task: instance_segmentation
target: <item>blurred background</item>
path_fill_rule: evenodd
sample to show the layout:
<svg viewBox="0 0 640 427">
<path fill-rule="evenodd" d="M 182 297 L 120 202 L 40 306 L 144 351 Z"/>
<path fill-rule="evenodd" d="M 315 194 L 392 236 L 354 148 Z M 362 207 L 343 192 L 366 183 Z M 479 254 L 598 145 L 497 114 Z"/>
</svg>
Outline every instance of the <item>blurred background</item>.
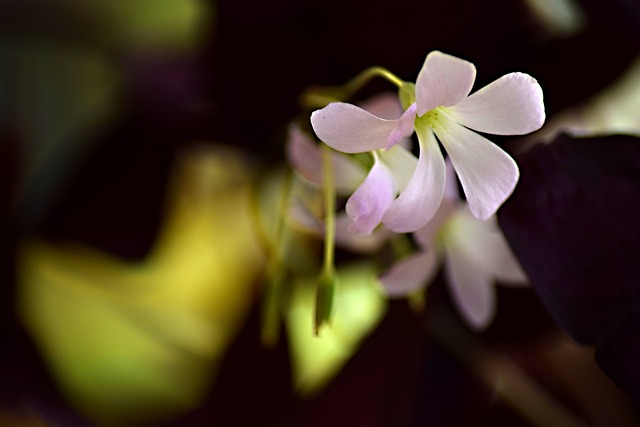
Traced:
<svg viewBox="0 0 640 427">
<path fill-rule="evenodd" d="M 407 81 L 414 81 L 427 53 L 437 49 L 474 62 L 478 71 L 476 89 L 513 70 L 533 75 L 543 87 L 548 121 L 540 132 L 524 139 L 491 138 L 517 151 L 540 142 L 550 142 L 562 130 L 574 135 L 621 133 L 637 135 L 640 128 L 640 6 L 633 0 L 368 1 L 354 0 L 244 2 L 193 0 L 3 0 L 0 4 L 0 266 L 1 287 L 0 426 L 40 426 L 359 425 L 363 426 L 456 425 L 638 425 L 637 407 L 597 368 L 591 347 L 576 344 L 554 322 L 532 289 L 499 288 L 497 318 L 488 330 L 475 334 L 456 316 L 441 276 L 429 289 L 426 301 L 386 300 L 375 281 L 380 267 L 347 252 L 337 253 L 344 290 L 336 296 L 334 325 L 322 338 L 312 336 L 313 280 L 321 260 L 320 240 L 282 224 L 281 193 L 288 180 L 285 152 L 286 132 L 292 121 L 308 127 L 309 112 L 299 98 L 308 87 L 342 84 L 367 67 L 380 64 Z M 390 87 L 382 81 L 365 87 L 362 97 Z M 287 282 L 285 295 L 272 285 Z"/>
</svg>

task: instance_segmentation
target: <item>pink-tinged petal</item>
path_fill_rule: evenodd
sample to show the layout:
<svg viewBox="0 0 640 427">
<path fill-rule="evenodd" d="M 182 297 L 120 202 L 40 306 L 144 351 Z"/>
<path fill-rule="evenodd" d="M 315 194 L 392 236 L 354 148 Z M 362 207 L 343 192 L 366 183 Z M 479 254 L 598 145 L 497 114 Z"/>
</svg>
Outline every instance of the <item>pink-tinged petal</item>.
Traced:
<svg viewBox="0 0 640 427">
<path fill-rule="evenodd" d="M 376 160 L 366 179 L 358 188 L 348 200 L 346 204 L 346 212 L 353 222 L 348 231 L 364 234 L 369 234 L 379 225 L 384 214 L 393 201 L 396 193 L 395 182 L 391 172 L 383 162 Z"/>
<path fill-rule="evenodd" d="M 452 117 L 461 124 L 472 129 L 482 132 L 501 135 L 517 135 L 526 134 L 541 128 L 545 120 L 545 113 L 542 89 L 535 79 L 525 73 L 512 73 L 504 76 L 479 90 L 450 109 Z"/>
<path fill-rule="evenodd" d="M 429 220 L 425 226 L 413 233 L 415 239 L 418 245 L 422 248 L 431 248 L 437 246 L 438 242 L 436 240 L 450 219 L 456 212 L 459 208 L 460 202 L 444 199 L 436 213 L 431 220 Z"/>
<path fill-rule="evenodd" d="M 490 280 L 475 268 L 475 264 L 468 259 L 465 253 L 447 245 L 445 249 L 446 254 L 445 267 L 445 273 L 450 293 L 455 304 L 462 316 L 472 328 L 479 331 L 485 329 L 495 317 L 496 305 L 495 289 Z"/>
<path fill-rule="evenodd" d="M 356 106 L 344 103 L 332 103 L 322 109 L 314 111 L 311 116 L 311 121 L 313 128 L 320 140 L 336 150 L 347 153 L 356 153 L 372 151 L 387 147 L 390 135 L 398 124 L 398 120 L 387 120 L 379 118 Z"/>
<path fill-rule="evenodd" d="M 294 198 L 289 205 L 287 213 L 289 218 L 293 221 L 294 226 L 316 235 L 322 235 L 324 232 L 324 223 L 315 215 L 311 211 L 300 199 Z"/>
<path fill-rule="evenodd" d="M 322 148 L 305 133 L 296 126 L 290 126 L 289 131 L 289 136 L 287 142 L 287 153 L 289 162 L 304 178 L 317 185 L 322 187 L 323 181 L 323 161 Z M 350 158 L 338 152 L 333 152 L 331 155 L 334 178 L 334 182 L 337 192 L 342 195 L 346 195 L 350 194 L 362 183 L 366 176 L 366 171 L 361 165 Z"/>
<path fill-rule="evenodd" d="M 453 165 L 450 158 L 448 156 L 445 160 L 445 164 L 446 176 L 444 198 L 456 202 L 460 200 L 460 196 L 459 192 L 457 179 Z"/>
<path fill-rule="evenodd" d="M 446 241 L 448 245 L 456 247 L 458 251 L 463 252 L 468 260 L 475 265 L 478 273 L 486 277 L 499 280 L 508 285 L 518 286 L 527 284 L 527 277 L 512 252 L 494 216 L 485 221 L 478 220 L 471 213 L 467 205 L 457 210 L 447 229 Z"/>
<path fill-rule="evenodd" d="M 475 66 L 471 63 L 462 59 L 438 51 L 434 51 L 428 54 L 416 82 L 416 100 L 418 108 L 418 115 L 422 116 L 428 111 L 441 106 L 452 106 L 464 99 L 470 92 L 474 83 L 476 74 Z"/>
<path fill-rule="evenodd" d="M 349 232 L 352 223 L 351 219 L 344 213 L 336 215 L 336 245 L 354 252 L 363 253 L 369 253 L 377 251 L 383 246 L 386 241 L 394 235 L 392 231 L 382 226 L 377 228 L 370 234 L 360 234 Z"/>
<path fill-rule="evenodd" d="M 474 257 L 477 264 L 482 265 L 489 274 L 506 285 L 523 286 L 528 284 L 528 279 L 518 260 L 513 253 L 502 231 L 499 227 L 495 216 L 483 221 L 474 218 L 468 208 L 460 210 L 460 214 L 468 225 L 465 230 L 460 230 L 458 238 L 461 242 L 466 242 L 470 256 Z"/>
<path fill-rule="evenodd" d="M 418 245 L 423 248 L 432 247 L 437 244 L 436 240 L 446 224 L 455 213 L 459 211 L 461 204 L 459 197 L 457 185 L 457 180 L 453 166 L 449 158 L 445 158 L 445 170 L 446 176 L 444 196 L 441 204 L 433 218 L 423 227 L 413 234 Z"/>
<path fill-rule="evenodd" d="M 336 215 L 335 230 L 335 240 L 336 246 L 342 247 L 354 252 L 363 253 L 371 253 L 379 250 L 389 238 L 395 234 L 393 232 L 384 227 L 379 227 L 368 235 L 352 233 L 348 231 L 352 222 L 345 212 L 341 212 Z M 294 227 L 301 230 L 322 238 L 325 234 L 325 223 L 298 199 L 294 199 L 289 207 L 288 216 L 293 222 Z"/>
<path fill-rule="evenodd" d="M 392 172 L 396 181 L 398 191 L 401 192 L 406 188 L 414 174 L 415 170 L 417 166 L 418 160 L 412 153 L 400 145 L 397 145 L 381 154 L 381 158 L 390 169 Z"/>
<path fill-rule="evenodd" d="M 529 282 L 528 278 L 517 259 L 513 253 L 500 229 L 488 236 L 485 246 L 487 254 L 490 258 L 487 264 L 495 278 L 502 284 L 516 287 L 527 286 Z"/>
<path fill-rule="evenodd" d="M 442 119 L 435 128 L 436 133 L 450 157 L 461 183 L 472 213 L 478 219 L 485 220 L 492 216 L 513 191 L 519 178 L 519 171 L 516 163 L 507 153 L 487 139 L 441 115 Z"/>
<path fill-rule="evenodd" d="M 384 119 L 394 120 L 399 118 L 404 112 L 397 93 L 391 92 L 384 92 L 359 103 L 359 106 L 374 115 Z"/>
<path fill-rule="evenodd" d="M 445 166 L 444 159 L 434 135 L 430 128 L 423 125 L 415 127 L 420 144 L 420 154 L 417 165 L 411 181 L 389 208 L 383 219 L 383 223 L 390 229 L 398 233 L 413 232 L 422 228 L 435 215 L 442 200 L 445 186 Z"/>
<path fill-rule="evenodd" d="M 385 119 L 394 120 L 401 118 L 403 114 L 403 109 L 399 100 L 397 93 L 387 92 L 370 98 L 358 105 L 375 116 Z M 397 143 L 407 149 L 411 150 L 411 140 L 409 137 L 413 132 L 413 121 L 415 118 L 411 121 L 411 130 L 404 131 L 408 135 Z M 415 114 L 415 110 L 413 110 L 414 116 Z M 406 116 L 410 116 L 408 112 Z"/>
<path fill-rule="evenodd" d="M 438 260 L 434 250 L 427 250 L 416 254 L 408 258 L 402 260 L 392 265 L 390 269 L 382 275 L 379 279 L 388 295 L 392 297 L 402 297 L 412 293 L 428 285 L 432 280 L 437 272 Z"/>
<path fill-rule="evenodd" d="M 289 129 L 286 147 L 288 160 L 295 170 L 308 180 L 318 185 L 322 184 L 322 154 L 318 145 L 308 136 L 296 126 L 290 126 Z"/>
<path fill-rule="evenodd" d="M 349 195 L 363 182 L 366 177 L 366 171 L 364 167 L 350 158 L 340 153 L 335 152 L 331 154 L 332 168 L 334 176 L 334 184 L 336 188 L 336 192 L 341 195 Z"/>
<path fill-rule="evenodd" d="M 389 135 L 386 149 L 391 148 L 406 138 L 413 134 L 417 108 L 416 104 L 414 103 L 405 111 L 397 122 L 395 127 Z"/>
</svg>

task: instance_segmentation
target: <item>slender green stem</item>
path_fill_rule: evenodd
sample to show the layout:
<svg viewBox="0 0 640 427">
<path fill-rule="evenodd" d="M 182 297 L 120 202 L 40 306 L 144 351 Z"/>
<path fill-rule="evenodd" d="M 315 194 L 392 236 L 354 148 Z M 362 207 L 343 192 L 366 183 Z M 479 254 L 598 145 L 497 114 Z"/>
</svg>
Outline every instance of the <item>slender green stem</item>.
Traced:
<svg viewBox="0 0 640 427">
<path fill-rule="evenodd" d="M 323 189 L 325 213 L 325 235 L 324 258 L 323 267 L 317 282 L 316 302 L 315 313 L 314 334 L 319 335 L 320 328 L 324 325 L 330 322 L 331 317 L 336 278 L 334 267 L 335 241 L 335 213 L 336 193 L 333 178 L 333 173 L 331 161 L 331 148 L 323 144 L 323 169 L 324 181 Z"/>
<path fill-rule="evenodd" d="M 313 87 L 308 88 L 301 94 L 299 102 L 306 108 L 322 108 L 332 102 L 342 102 L 347 101 L 351 98 L 374 77 L 381 77 L 389 81 L 400 89 L 407 86 L 408 84 L 386 69 L 378 66 L 374 66 L 363 71 L 345 84 L 341 86 Z"/>
<path fill-rule="evenodd" d="M 323 187 L 325 211 L 325 239 L 324 256 L 323 273 L 333 275 L 334 267 L 335 237 L 335 216 L 336 192 L 333 178 L 333 174 L 331 158 L 331 148 L 323 143 Z"/>
<path fill-rule="evenodd" d="M 263 345 L 270 348 L 275 346 L 278 342 L 279 336 L 281 316 L 280 310 L 282 293 L 285 277 L 285 266 L 283 261 L 286 249 L 286 229 L 284 220 L 287 202 L 290 196 L 292 181 L 292 174 L 288 172 L 283 181 L 282 191 L 278 201 L 278 214 L 275 226 L 274 241 L 267 270 L 267 282 L 263 301 L 262 312 L 262 325 L 261 338 Z"/>
<path fill-rule="evenodd" d="M 345 84 L 342 88 L 345 93 L 351 96 L 359 90 L 374 77 L 380 77 L 384 78 L 400 88 L 404 85 L 404 82 L 394 74 L 382 67 L 375 66 L 367 69 L 362 72 Z"/>
</svg>

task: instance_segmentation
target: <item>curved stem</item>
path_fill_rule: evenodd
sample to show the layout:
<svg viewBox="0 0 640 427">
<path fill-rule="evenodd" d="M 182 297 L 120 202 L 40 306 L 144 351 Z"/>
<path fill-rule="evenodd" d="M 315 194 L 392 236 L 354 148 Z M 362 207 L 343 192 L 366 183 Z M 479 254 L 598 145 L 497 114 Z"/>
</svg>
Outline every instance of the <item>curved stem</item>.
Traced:
<svg viewBox="0 0 640 427">
<path fill-rule="evenodd" d="M 381 77 L 389 81 L 400 88 L 404 85 L 404 82 L 394 74 L 382 67 L 374 66 L 365 70 L 346 83 L 343 87 L 344 92 L 351 96 L 359 90 L 374 77 Z"/>
<path fill-rule="evenodd" d="M 299 101 L 302 106 L 309 108 L 321 108 L 332 102 L 343 102 L 349 100 L 355 94 L 374 77 L 382 77 L 398 87 L 400 90 L 408 84 L 383 67 L 375 66 L 365 70 L 341 86 L 313 87 L 307 88 L 300 96 Z"/>
</svg>

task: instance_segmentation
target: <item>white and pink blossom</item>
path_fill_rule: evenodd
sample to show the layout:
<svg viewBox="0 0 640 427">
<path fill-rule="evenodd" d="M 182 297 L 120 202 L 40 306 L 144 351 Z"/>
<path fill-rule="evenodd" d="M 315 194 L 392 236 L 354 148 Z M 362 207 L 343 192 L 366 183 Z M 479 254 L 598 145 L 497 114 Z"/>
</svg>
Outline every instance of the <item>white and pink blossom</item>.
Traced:
<svg viewBox="0 0 640 427">
<path fill-rule="evenodd" d="M 524 73 L 510 73 L 470 95 L 476 73 L 474 65 L 467 61 L 434 50 L 428 55 L 415 83 L 403 83 L 400 90 L 405 110 L 398 119 L 383 119 L 355 105 L 336 102 L 312 113 L 311 122 L 318 137 L 335 150 L 345 153 L 374 152 L 374 163 L 366 178 L 347 202 L 347 212 L 353 223 L 351 230 L 360 233 L 370 233 L 381 223 L 395 232 L 411 232 L 422 229 L 436 213 L 442 201 L 445 187 L 445 163 L 438 141 L 443 145 L 462 184 L 471 214 L 482 221 L 490 218 L 513 191 L 519 178 L 518 165 L 505 151 L 474 131 L 500 135 L 523 135 L 539 129 L 545 120 L 542 90 L 536 80 Z M 383 157 L 404 138 L 416 131 L 419 144 L 419 155 L 417 159 L 407 150 L 403 150 L 394 168 L 389 168 Z"/>
<path fill-rule="evenodd" d="M 485 221 L 479 220 L 472 215 L 467 203 L 460 200 L 453 170 L 448 162 L 447 167 L 447 183 L 443 202 L 431 221 L 413 234 L 419 249 L 416 253 L 395 263 L 379 278 L 388 296 L 403 297 L 430 285 L 440 268 L 440 264 L 444 263 L 444 278 L 447 283 L 452 300 L 465 321 L 475 330 L 485 329 L 494 318 L 496 309 L 496 294 L 494 284 L 497 281 L 505 285 L 522 286 L 527 284 L 527 277 L 511 250 L 494 216 Z"/>
</svg>

